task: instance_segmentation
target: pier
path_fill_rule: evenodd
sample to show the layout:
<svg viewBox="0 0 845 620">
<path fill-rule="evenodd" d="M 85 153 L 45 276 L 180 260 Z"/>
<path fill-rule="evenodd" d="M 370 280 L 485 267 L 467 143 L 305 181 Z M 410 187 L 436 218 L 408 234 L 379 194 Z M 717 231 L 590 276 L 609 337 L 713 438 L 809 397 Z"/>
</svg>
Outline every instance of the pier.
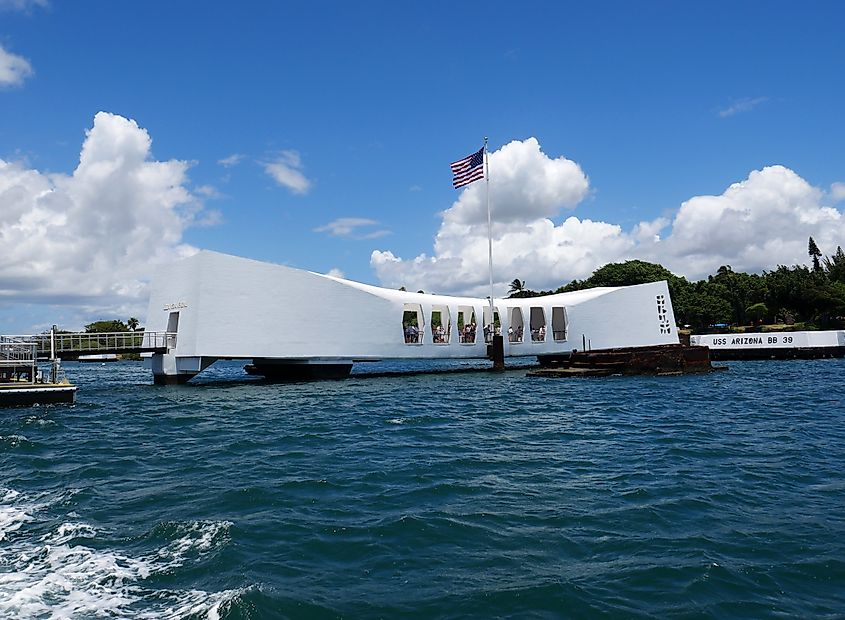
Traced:
<svg viewBox="0 0 845 620">
<path fill-rule="evenodd" d="M 77 387 L 68 383 L 60 373 L 58 359 L 53 359 L 49 378 L 44 377 L 37 364 L 37 345 L 34 340 L 23 337 L 14 337 L 0 336 L 0 406 L 26 406 L 38 404 L 73 403 Z"/>
<path fill-rule="evenodd" d="M 22 335 L 0 336 L 0 406 L 15 406 L 39 404 L 74 403 L 76 388 L 65 379 L 60 369 L 60 360 L 74 360 L 84 355 L 109 354 L 163 354 L 176 347 L 176 333 L 162 332 L 59 333 L 54 326 L 49 332 L 36 335 Z M 51 369 L 48 377 L 38 369 L 38 362 L 51 361 Z"/>
<path fill-rule="evenodd" d="M 111 353 L 118 354 L 164 353 L 176 347 L 176 334 L 169 332 L 118 332 L 100 333 L 78 332 L 60 332 L 54 329 L 49 332 L 33 335 L 0 336 L 0 341 L 7 343 L 31 343 L 35 345 L 35 356 L 38 361 L 47 361 L 57 358 L 64 360 L 74 360 L 84 355 L 107 354 Z"/>
</svg>

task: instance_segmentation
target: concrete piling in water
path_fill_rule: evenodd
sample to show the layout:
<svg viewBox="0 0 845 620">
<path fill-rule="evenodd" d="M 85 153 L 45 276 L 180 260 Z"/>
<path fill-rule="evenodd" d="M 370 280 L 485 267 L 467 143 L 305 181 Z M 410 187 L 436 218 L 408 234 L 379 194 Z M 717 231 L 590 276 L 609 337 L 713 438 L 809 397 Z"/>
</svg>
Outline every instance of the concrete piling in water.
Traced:
<svg viewBox="0 0 845 620">
<path fill-rule="evenodd" d="M 501 335 L 494 335 L 493 338 L 491 350 L 491 358 L 493 362 L 493 370 L 505 370 L 504 355 L 504 337 Z"/>
</svg>

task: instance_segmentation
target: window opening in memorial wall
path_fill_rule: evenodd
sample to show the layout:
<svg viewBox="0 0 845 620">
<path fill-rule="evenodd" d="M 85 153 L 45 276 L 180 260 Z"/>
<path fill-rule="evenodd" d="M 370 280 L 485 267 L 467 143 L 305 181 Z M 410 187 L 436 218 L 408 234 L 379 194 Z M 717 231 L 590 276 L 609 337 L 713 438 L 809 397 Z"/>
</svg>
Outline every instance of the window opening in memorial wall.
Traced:
<svg viewBox="0 0 845 620">
<path fill-rule="evenodd" d="M 517 307 L 508 309 L 509 316 L 508 339 L 509 343 L 520 343 L 524 342 L 524 322 L 521 308 Z"/>
<path fill-rule="evenodd" d="M 491 343 L 494 335 L 501 335 L 501 324 L 497 307 L 493 307 L 492 321 L 491 318 L 491 310 L 490 306 L 485 305 L 483 309 L 483 326 L 485 343 Z"/>
<path fill-rule="evenodd" d="M 167 332 L 170 333 L 178 333 L 179 313 L 178 311 L 176 312 L 170 312 L 168 317 Z"/>
<path fill-rule="evenodd" d="M 423 343 L 424 324 L 422 308 L 420 304 L 412 303 L 405 303 L 402 322 L 405 344 L 419 344 Z"/>
<path fill-rule="evenodd" d="M 556 342 L 562 342 L 567 340 L 567 316 L 565 307 L 552 307 L 552 321 L 553 337 Z"/>
<path fill-rule="evenodd" d="M 431 323 L 432 342 L 435 344 L 447 344 L 450 342 L 451 328 L 450 314 L 448 306 L 440 305 L 433 305 L 431 313 Z"/>
<path fill-rule="evenodd" d="M 546 342 L 546 321 L 544 309 L 541 307 L 530 307 L 530 327 L 533 342 Z"/>
<path fill-rule="evenodd" d="M 472 306 L 458 306 L 457 325 L 459 336 L 459 342 L 462 344 L 474 344 L 476 340 L 477 324 L 475 311 Z"/>
</svg>

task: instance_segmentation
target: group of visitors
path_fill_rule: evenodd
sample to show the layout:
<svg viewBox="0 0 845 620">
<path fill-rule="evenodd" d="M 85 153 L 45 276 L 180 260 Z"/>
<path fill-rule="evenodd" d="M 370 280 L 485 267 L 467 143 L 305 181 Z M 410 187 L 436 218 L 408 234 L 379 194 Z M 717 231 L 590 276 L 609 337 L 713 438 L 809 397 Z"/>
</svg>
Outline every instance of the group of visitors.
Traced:
<svg viewBox="0 0 845 620">
<path fill-rule="evenodd" d="M 522 325 L 519 325 L 515 330 L 513 326 L 509 326 L 508 331 L 508 342 L 515 343 L 523 342 L 523 337 L 524 331 Z M 545 325 L 541 325 L 539 328 L 531 330 L 532 341 L 537 342 L 544 342 L 546 338 L 546 330 Z"/>
<path fill-rule="evenodd" d="M 484 334 L 485 342 L 490 343 L 493 341 L 493 335 L 501 335 L 501 326 L 496 324 L 495 328 L 491 325 L 484 325 Z"/>
<path fill-rule="evenodd" d="M 405 324 L 404 329 L 405 344 L 422 344 L 422 333 L 416 324 Z M 475 344 L 477 329 L 476 323 L 472 322 L 465 325 L 459 333 L 459 342 L 465 344 Z M 442 324 L 432 325 L 432 341 L 436 344 L 449 344 L 449 332 Z M 523 342 L 524 329 L 522 325 L 508 327 L 508 340 L 512 343 Z M 494 334 L 501 335 L 501 326 L 485 325 L 483 330 L 485 342 L 492 342 Z M 533 342 L 544 342 L 546 338 L 546 326 L 542 324 L 539 328 L 531 330 L 531 337 Z"/>
<path fill-rule="evenodd" d="M 508 338 L 510 343 L 519 342 L 523 342 L 523 337 L 524 329 L 522 325 L 520 325 L 514 330 L 513 326 L 509 326 L 508 331 Z"/>
<path fill-rule="evenodd" d="M 406 324 L 404 327 L 404 333 L 405 343 L 412 344 L 419 344 L 421 341 L 421 335 L 417 325 L 411 324 Z"/>
</svg>

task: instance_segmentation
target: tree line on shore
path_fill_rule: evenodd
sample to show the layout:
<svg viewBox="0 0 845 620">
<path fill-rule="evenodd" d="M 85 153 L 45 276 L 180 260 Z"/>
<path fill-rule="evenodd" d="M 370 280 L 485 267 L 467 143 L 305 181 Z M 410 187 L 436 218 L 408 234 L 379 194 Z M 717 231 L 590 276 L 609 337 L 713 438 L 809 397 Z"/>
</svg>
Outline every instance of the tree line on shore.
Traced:
<svg viewBox="0 0 845 620">
<path fill-rule="evenodd" d="M 808 254 L 812 260 L 812 265 L 777 266 L 774 270 L 753 274 L 733 270 L 730 265 L 724 265 L 705 279 L 691 282 L 684 277 L 678 276 L 659 264 L 636 260 L 608 264 L 598 269 L 585 280 L 575 280 L 555 290 L 535 291 L 526 288 L 525 282 L 515 278 L 510 287 L 510 297 L 528 297 L 573 291 L 602 286 L 627 286 L 663 280 L 667 281 L 677 323 L 697 331 L 710 329 L 716 326 L 758 326 L 762 324 L 800 325 L 807 328 L 831 329 L 842 327 L 845 316 L 845 254 L 840 246 L 831 256 L 823 256 L 812 237 L 808 244 Z"/>
<path fill-rule="evenodd" d="M 140 326 L 138 319 L 134 317 L 130 317 L 126 322 L 119 320 L 102 320 L 93 322 L 89 324 L 85 325 L 85 332 L 90 333 L 106 333 L 143 331 L 145 329 Z"/>
</svg>

